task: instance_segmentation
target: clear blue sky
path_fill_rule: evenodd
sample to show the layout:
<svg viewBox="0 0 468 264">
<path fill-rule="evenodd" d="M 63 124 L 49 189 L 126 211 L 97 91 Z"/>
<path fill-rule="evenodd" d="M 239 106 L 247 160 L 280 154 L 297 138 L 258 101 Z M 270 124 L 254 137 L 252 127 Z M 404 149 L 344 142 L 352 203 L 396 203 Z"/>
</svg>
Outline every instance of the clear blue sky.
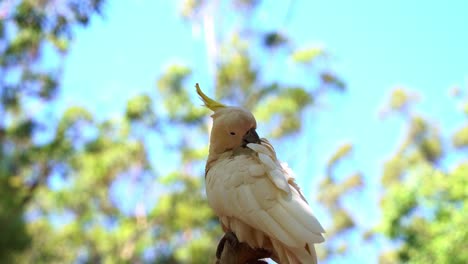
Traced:
<svg viewBox="0 0 468 264">
<path fill-rule="evenodd" d="M 356 147 L 352 160 L 340 168 L 343 172 L 350 172 L 357 168 L 362 169 L 369 187 L 362 193 L 354 196 L 344 205 L 354 212 L 360 226 L 365 227 L 376 223 L 379 216 L 372 210 L 362 210 L 362 204 L 368 204 L 370 209 L 378 205 L 378 187 L 381 166 L 403 136 L 402 122 L 394 118 L 383 121 L 378 118 L 378 114 L 391 88 L 401 84 L 422 94 L 420 108 L 426 111 L 427 117 L 438 122 L 443 134 L 450 134 L 455 128 L 462 115 L 454 115 L 455 101 L 448 95 L 448 89 L 455 85 L 468 86 L 468 1 L 372 1 L 368 0 L 346 1 L 294 1 L 289 19 L 285 19 L 284 5 L 277 1 L 275 5 L 264 5 L 256 22 L 263 28 L 283 28 L 296 43 L 313 44 L 323 44 L 335 58 L 335 69 L 346 81 L 349 91 L 345 96 L 333 95 L 323 102 L 323 110 L 308 113 L 304 134 L 288 144 L 298 144 L 300 153 L 309 153 L 307 162 L 295 159 L 297 154 L 290 151 L 291 147 L 281 144 L 278 148 L 279 156 L 295 170 L 301 184 L 306 190 L 310 199 L 314 200 L 316 184 L 324 173 L 324 165 L 337 146 L 344 142 L 353 142 Z M 194 69 L 193 78 L 209 90 L 212 83 L 203 32 L 197 35 L 191 25 L 182 21 L 177 12 L 177 1 L 136 0 L 132 1 L 109 1 L 106 6 L 104 19 L 94 18 L 90 27 L 78 31 L 69 56 L 66 60 L 61 105 L 78 104 L 86 107 L 103 118 L 122 113 L 127 99 L 142 92 L 154 93 L 157 78 L 171 62 L 181 62 Z M 358 239 L 354 241 L 352 259 L 361 263 L 375 263 L 377 255 L 372 247 L 360 248 Z M 318 218 L 326 221 L 325 212 L 317 209 Z M 333 263 L 350 263 L 343 259 L 337 259 Z M 282 80 L 288 76 L 277 76 Z"/>
</svg>

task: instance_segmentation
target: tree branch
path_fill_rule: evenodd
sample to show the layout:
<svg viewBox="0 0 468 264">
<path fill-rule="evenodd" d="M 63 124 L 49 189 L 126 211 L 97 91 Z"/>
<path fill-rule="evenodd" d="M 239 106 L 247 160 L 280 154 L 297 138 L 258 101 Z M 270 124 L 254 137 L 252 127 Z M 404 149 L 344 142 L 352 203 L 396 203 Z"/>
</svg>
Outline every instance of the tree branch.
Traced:
<svg viewBox="0 0 468 264">
<path fill-rule="evenodd" d="M 248 244 L 244 243 L 239 243 L 234 233 L 228 231 L 219 243 L 216 253 L 217 259 L 216 264 L 264 264 L 268 263 L 260 259 L 269 258 L 272 254 L 266 250 L 262 249 L 255 249 L 251 248 Z"/>
</svg>

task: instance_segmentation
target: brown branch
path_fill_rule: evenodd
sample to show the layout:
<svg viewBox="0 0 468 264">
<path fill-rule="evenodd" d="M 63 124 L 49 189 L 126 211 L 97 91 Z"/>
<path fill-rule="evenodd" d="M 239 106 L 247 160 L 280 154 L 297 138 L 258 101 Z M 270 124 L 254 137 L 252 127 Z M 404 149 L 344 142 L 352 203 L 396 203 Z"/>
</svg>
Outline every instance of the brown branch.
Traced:
<svg viewBox="0 0 468 264">
<path fill-rule="evenodd" d="M 216 264 L 262 264 L 267 262 L 260 260 L 262 259 L 271 257 L 271 253 L 263 249 L 255 249 L 251 248 L 248 244 L 244 243 L 239 243 L 234 233 L 228 232 L 221 240 L 218 246 L 216 254 L 217 258 Z"/>
</svg>

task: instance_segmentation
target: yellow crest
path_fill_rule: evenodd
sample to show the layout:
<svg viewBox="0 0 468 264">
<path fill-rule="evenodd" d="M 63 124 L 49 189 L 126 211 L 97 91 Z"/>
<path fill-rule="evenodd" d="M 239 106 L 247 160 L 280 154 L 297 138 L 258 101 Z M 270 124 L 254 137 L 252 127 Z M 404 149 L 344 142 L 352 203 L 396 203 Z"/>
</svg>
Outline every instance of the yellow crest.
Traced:
<svg viewBox="0 0 468 264">
<path fill-rule="evenodd" d="M 197 82 L 195 86 L 196 88 L 197 94 L 200 96 L 206 107 L 212 110 L 213 111 L 215 111 L 222 108 L 225 108 L 226 106 L 210 98 L 206 95 L 204 94 L 200 88 L 198 83 Z"/>
</svg>

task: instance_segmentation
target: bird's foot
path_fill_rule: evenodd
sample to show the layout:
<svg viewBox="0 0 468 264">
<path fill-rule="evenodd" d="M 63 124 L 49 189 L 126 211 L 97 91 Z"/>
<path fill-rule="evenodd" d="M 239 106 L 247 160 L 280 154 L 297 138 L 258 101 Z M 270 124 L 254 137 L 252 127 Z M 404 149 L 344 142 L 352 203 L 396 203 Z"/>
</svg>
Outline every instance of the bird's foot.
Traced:
<svg viewBox="0 0 468 264">
<path fill-rule="evenodd" d="M 240 243 L 236 236 L 233 232 L 227 232 L 220 241 L 217 247 L 216 254 L 217 259 L 218 259 L 216 263 L 223 264 L 265 264 L 268 263 L 260 259 L 271 257 L 271 253 L 264 249 L 254 249 L 250 247 L 247 243 Z"/>
<path fill-rule="evenodd" d="M 233 232 L 226 232 L 220 241 L 217 247 L 216 253 L 216 257 L 219 259 L 220 259 L 225 246 L 226 241 L 227 242 L 230 243 L 230 247 L 233 248 L 237 248 L 239 243 L 239 242 L 236 236 Z"/>
</svg>

